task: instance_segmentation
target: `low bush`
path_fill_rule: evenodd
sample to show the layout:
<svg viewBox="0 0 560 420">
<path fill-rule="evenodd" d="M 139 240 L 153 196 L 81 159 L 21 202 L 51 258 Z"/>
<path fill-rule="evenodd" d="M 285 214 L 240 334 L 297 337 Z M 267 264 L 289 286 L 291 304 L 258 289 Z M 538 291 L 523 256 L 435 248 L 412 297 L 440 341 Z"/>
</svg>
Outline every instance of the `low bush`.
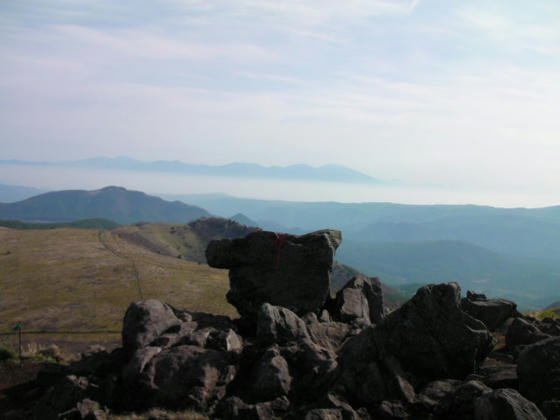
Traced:
<svg viewBox="0 0 560 420">
<path fill-rule="evenodd" d="M 0 346 L 0 361 L 14 360 L 18 358 L 17 353 L 12 349 L 8 347 L 2 346 Z"/>
</svg>

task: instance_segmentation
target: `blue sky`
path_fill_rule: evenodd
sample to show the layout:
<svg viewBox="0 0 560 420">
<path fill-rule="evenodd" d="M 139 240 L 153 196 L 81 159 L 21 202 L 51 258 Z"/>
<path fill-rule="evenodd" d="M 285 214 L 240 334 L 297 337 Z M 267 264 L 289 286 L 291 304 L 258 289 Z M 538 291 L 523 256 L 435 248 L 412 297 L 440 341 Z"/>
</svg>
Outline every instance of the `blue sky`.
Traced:
<svg viewBox="0 0 560 420">
<path fill-rule="evenodd" d="M 269 165 L 338 163 L 380 178 L 423 183 L 514 190 L 520 187 L 554 195 L 560 187 L 560 61 L 560 3 L 553 1 L 490 1 L 362 0 L 334 1 L 221 0 L 49 1 L 0 1 L 0 152 L 4 159 L 52 160 L 124 155 L 143 160 L 168 159 L 211 164 L 245 161 Z"/>
</svg>

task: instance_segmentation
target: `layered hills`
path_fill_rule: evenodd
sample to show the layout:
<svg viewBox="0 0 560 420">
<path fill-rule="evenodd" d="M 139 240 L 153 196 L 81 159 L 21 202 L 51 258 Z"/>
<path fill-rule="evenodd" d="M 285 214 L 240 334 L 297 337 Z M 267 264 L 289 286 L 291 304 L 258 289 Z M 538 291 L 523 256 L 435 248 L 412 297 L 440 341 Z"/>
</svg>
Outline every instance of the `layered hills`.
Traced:
<svg viewBox="0 0 560 420">
<path fill-rule="evenodd" d="M 397 285 L 406 289 L 409 285 L 418 286 L 438 281 L 459 281 L 463 287 L 474 289 L 492 296 L 507 296 L 517 301 L 523 309 L 540 308 L 559 298 L 560 262 L 557 257 L 560 253 L 560 207 L 530 209 L 520 208 L 513 209 L 468 205 L 408 205 L 384 203 L 290 202 L 246 199 L 217 194 L 168 196 L 202 206 L 215 214 L 226 215 L 240 212 L 265 229 L 301 234 L 325 226 L 343 230 L 344 241 L 338 251 L 337 257 L 340 262 L 351 266 L 370 276 L 378 276 L 391 285 Z"/>
<path fill-rule="evenodd" d="M 286 166 L 264 166 L 254 163 L 238 162 L 221 165 L 213 165 L 195 164 L 178 161 L 140 161 L 123 156 L 114 158 L 104 157 L 98 157 L 75 161 L 36 161 L 0 160 L 0 165 L 41 166 L 82 168 L 97 170 L 108 170 L 131 171 L 153 173 L 171 173 L 201 176 L 211 176 L 262 179 L 301 180 L 319 182 L 372 183 L 382 183 L 383 181 L 344 166 L 332 164 L 315 167 L 304 164 L 297 164 Z"/>
<path fill-rule="evenodd" d="M 13 219 L 23 221 L 64 222 L 94 218 L 101 218 L 108 219 L 121 224 L 127 224 L 145 221 L 156 222 L 168 222 L 187 223 L 198 218 L 211 216 L 208 212 L 202 208 L 176 201 L 171 202 L 137 191 L 131 191 L 124 188 L 112 186 L 93 191 L 75 190 L 70 190 L 51 192 L 32 197 L 25 200 L 13 203 L 0 203 L 0 219 Z"/>
</svg>

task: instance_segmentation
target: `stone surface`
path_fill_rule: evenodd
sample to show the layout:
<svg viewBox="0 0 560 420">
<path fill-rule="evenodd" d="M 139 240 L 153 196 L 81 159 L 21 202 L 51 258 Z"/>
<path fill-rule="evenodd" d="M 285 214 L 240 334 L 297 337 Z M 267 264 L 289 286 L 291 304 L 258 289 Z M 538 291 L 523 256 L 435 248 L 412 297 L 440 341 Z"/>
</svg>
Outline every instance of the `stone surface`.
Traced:
<svg viewBox="0 0 560 420">
<path fill-rule="evenodd" d="M 468 293 L 466 298 L 461 299 L 461 309 L 466 312 L 474 318 L 483 322 L 490 331 L 495 331 L 504 321 L 510 317 L 518 315 L 515 302 L 504 299 L 486 299 L 484 295 Z"/>
<path fill-rule="evenodd" d="M 383 319 L 384 311 L 383 295 L 379 279 L 358 275 L 349 281 L 336 295 L 336 297 L 329 308 L 332 315 L 338 320 L 345 322 L 351 322 L 357 319 L 361 319 L 366 321 L 366 323 L 378 323 Z"/>
<path fill-rule="evenodd" d="M 292 382 L 287 361 L 282 357 L 276 348 L 270 348 L 264 354 L 260 360 L 256 363 L 252 373 L 252 379 L 250 383 L 251 389 L 251 393 L 256 400 L 263 401 L 269 401 L 281 396 L 288 395 L 290 391 Z"/>
<path fill-rule="evenodd" d="M 474 401 L 474 418 L 482 420 L 546 420 L 543 415 L 534 403 L 526 399 L 516 390 L 506 388 L 483 394 Z"/>
<path fill-rule="evenodd" d="M 180 320 L 176 317 L 172 308 L 168 305 L 154 299 L 136 302 L 130 305 L 125 314 L 122 333 L 123 348 L 128 354 L 132 354 L 138 349 L 148 345 L 167 330 L 180 324 Z"/>
<path fill-rule="evenodd" d="M 527 345 L 535 343 L 549 337 L 538 329 L 538 327 L 524 319 L 518 317 L 513 320 L 506 334 L 506 346 L 511 350 L 520 345 Z"/>
<path fill-rule="evenodd" d="M 553 337 L 536 343 L 529 346 L 523 351 L 519 357 L 517 370 L 519 381 L 519 391 L 526 397 L 538 404 L 545 400 L 560 399 L 560 337 Z"/>
<path fill-rule="evenodd" d="M 376 330 L 377 342 L 381 343 L 387 353 L 392 354 L 401 362 L 405 370 L 417 375 L 431 379 L 450 378 L 463 378 L 477 368 L 493 348 L 495 341 L 483 323 L 463 312 L 459 307 L 460 287 L 455 283 L 426 286 L 418 290 L 415 296 L 397 310 L 388 315 Z"/>
<path fill-rule="evenodd" d="M 229 269 L 230 289 L 227 295 L 228 301 L 237 308 L 242 317 L 254 320 L 261 305 L 267 303 L 285 307 L 300 315 L 310 312 L 319 313 L 328 297 L 330 288 L 330 274 L 333 264 L 335 252 L 341 241 L 341 232 L 334 230 L 323 230 L 300 236 L 263 231 L 251 233 L 247 237 L 240 239 L 212 241 L 207 247 L 206 256 L 209 266 Z"/>
<path fill-rule="evenodd" d="M 151 359 L 140 374 L 134 386 L 129 389 L 135 405 L 142 407 L 166 407 L 176 409 L 190 408 L 201 411 L 207 410 L 218 400 L 225 396 L 226 386 L 235 378 L 236 370 L 223 352 L 187 345 L 183 345 L 163 350 Z"/>
<path fill-rule="evenodd" d="M 309 337 L 305 323 L 300 317 L 290 310 L 279 306 L 274 306 L 264 302 L 259 311 L 257 317 L 257 337 L 263 344 L 268 345 L 276 344 L 283 345 L 292 341 L 299 341 Z"/>
</svg>

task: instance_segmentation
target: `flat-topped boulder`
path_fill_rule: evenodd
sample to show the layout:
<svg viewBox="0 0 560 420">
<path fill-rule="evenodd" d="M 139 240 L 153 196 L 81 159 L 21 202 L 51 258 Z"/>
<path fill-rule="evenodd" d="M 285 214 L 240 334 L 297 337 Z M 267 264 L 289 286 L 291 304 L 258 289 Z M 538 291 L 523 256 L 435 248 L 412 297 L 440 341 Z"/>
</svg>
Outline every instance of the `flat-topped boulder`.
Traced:
<svg viewBox="0 0 560 420">
<path fill-rule="evenodd" d="M 330 289 L 330 276 L 336 250 L 341 242 L 341 232 L 337 230 L 322 230 L 299 236 L 262 231 L 251 233 L 244 238 L 234 239 L 224 239 L 210 242 L 206 251 L 206 259 L 211 267 L 229 269 L 230 289 L 226 299 L 235 307 L 243 318 L 254 320 L 260 307 L 264 303 L 285 307 L 300 315 L 311 312 L 319 313 L 328 297 Z"/>
<path fill-rule="evenodd" d="M 483 322 L 491 331 L 495 331 L 501 325 L 509 318 L 519 316 L 516 304 L 510 300 L 502 299 L 487 299 L 485 295 L 476 293 L 469 291 L 466 298 L 461 299 L 461 306 L 462 310 L 477 319 Z"/>
</svg>

